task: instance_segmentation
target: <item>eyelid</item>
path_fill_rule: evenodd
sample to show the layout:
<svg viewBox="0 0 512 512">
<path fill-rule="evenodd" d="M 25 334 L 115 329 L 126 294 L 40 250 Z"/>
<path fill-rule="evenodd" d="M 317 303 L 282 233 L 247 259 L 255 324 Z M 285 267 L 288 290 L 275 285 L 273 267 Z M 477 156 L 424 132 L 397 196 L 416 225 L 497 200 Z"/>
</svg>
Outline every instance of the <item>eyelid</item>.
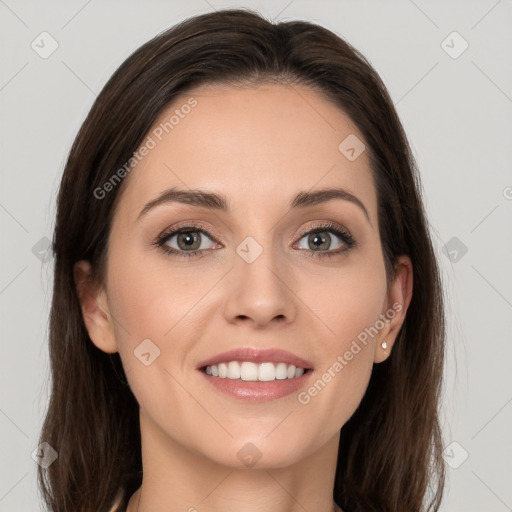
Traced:
<svg viewBox="0 0 512 512">
<path fill-rule="evenodd" d="M 214 235 L 211 233 L 215 231 L 212 226 L 208 227 L 198 222 L 192 221 L 183 221 L 183 222 L 168 228 L 164 229 L 156 238 L 158 240 L 168 236 L 178 234 L 177 231 L 185 230 L 194 231 L 199 231 L 205 234 L 212 239 L 218 243 L 227 243 L 222 236 Z"/>
<path fill-rule="evenodd" d="M 216 238 L 217 242 L 226 243 L 222 236 L 212 234 L 213 227 L 208 227 L 194 221 L 183 221 L 183 222 L 164 229 L 156 238 L 159 239 L 171 234 L 176 234 L 175 232 L 181 229 L 197 230 L 203 232 L 211 238 Z M 313 222 L 317 222 L 317 224 L 303 228 L 298 234 L 294 234 L 289 240 L 290 243 L 298 236 L 302 237 L 317 229 L 337 229 L 351 236 L 350 231 L 346 228 L 333 221 L 311 221 Z"/>
<path fill-rule="evenodd" d="M 299 235 L 299 240 L 305 236 L 311 234 L 325 232 L 329 232 L 333 233 L 344 243 L 346 248 L 338 252 L 344 252 L 344 251 L 358 246 L 358 241 L 347 228 L 333 221 L 318 221 L 319 223 L 313 226 L 310 226 L 301 231 Z M 323 253 L 332 255 L 337 254 L 338 251 L 327 251 Z"/>
<path fill-rule="evenodd" d="M 209 238 L 215 243 L 225 245 L 225 242 L 219 237 L 210 233 L 211 228 L 207 228 L 199 223 L 192 221 L 185 221 L 166 229 L 161 233 L 153 243 L 159 247 L 165 252 L 176 255 L 177 257 L 186 256 L 195 256 L 202 257 L 207 253 L 218 249 L 205 249 L 193 251 L 185 251 L 172 248 L 161 248 L 168 240 L 181 233 L 188 232 L 201 232 Z M 311 252 L 313 257 L 331 257 L 339 255 L 357 246 L 358 242 L 352 235 L 349 230 L 337 223 L 332 221 L 317 221 L 316 225 L 303 228 L 299 234 L 294 236 L 290 241 L 294 241 L 297 236 L 297 242 L 301 240 L 305 235 L 326 231 L 331 231 L 340 239 L 345 246 L 343 249 L 324 251 L 313 251 L 309 249 L 301 249 L 301 251 Z M 220 243 L 217 238 L 221 239 Z"/>
</svg>

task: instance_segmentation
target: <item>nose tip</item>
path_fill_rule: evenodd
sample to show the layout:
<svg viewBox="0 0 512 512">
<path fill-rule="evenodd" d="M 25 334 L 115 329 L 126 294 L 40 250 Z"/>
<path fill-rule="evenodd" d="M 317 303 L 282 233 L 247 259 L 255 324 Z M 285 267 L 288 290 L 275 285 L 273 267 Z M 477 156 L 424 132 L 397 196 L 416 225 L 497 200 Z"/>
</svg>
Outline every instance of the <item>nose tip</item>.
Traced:
<svg viewBox="0 0 512 512">
<path fill-rule="evenodd" d="M 268 253 L 249 264 L 244 261 L 239 261 L 240 267 L 231 277 L 230 284 L 232 288 L 228 294 L 226 313 L 231 320 L 235 319 L 241 322 L 248 322 L 252 320 L 255 328 L 262 328 L 270 322 L 277 322 L 281 324 L 288 320 L 293 320 L 294 314 L 293 300 L 290 287 L 286 286 L 285 276 L 276 274 L 261 258 L 273 257 Z"/>
</svg>

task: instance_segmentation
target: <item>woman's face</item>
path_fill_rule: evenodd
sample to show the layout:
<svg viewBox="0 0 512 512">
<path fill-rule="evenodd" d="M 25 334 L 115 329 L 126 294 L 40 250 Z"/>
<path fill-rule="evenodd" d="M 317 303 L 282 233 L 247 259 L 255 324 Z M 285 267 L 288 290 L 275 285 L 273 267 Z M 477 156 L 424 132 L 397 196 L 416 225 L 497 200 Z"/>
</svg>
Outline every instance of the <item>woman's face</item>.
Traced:
<svg viewBox="0 0 512 512">
<path fill-rule="evenodd" d="M 141 161 L 130 171 L 111 227 L 105 288 L 95 296 L 99 308 L 85 304 L 84 315 L 92 341 L 105 352 L 119 352 L 132 390 L 141 408 L 141 429 L 155 433 L 165 446 L 183 449 L 221 464 L 239 467 L 257 462 L 260 467 L 282 467 L 311 455 L 327 444 L 337 442 L 339 430 L 356 410 L 367 388 L 374 363 L 386 359 L 404 318 L 411 291 L 410 265 L 387 287 L 377 213 L 377 197 L 362 136 L 345 114 L 308 88 L 266 85 L 247 89 L 201 87 L 175 100 L 149 132 Z M 201 367 L 205 361 L 227 351 L 249 348 L 255 350 L 280 349 L 306 361 L 309 370 L 299 377 L 260 382 L 209 375 Z M 279 354 L 268 354 L 255 363 L 242 365 L 245 378 L 260 370 L 260 362 L 286 362 Z M 217 195 L 223 201 L 186 200 L 191 190 Z M 223 363 L 238 360 L 251 362 L 251 355 L 220 356 Z M 180 196 L 150 204 L 169 190 L 185 192 Z M 334 194 L 314 195 L 325 188 L 346 192 L 345 198 Z M 279 377 L 294 375 L 294 370 L 282 365 L 277 369 Z M 188 233 L 162 235 L 192 225 Z M 229 376 L 236 377 L 237 365 L 229 364 Z"/>
</svg>

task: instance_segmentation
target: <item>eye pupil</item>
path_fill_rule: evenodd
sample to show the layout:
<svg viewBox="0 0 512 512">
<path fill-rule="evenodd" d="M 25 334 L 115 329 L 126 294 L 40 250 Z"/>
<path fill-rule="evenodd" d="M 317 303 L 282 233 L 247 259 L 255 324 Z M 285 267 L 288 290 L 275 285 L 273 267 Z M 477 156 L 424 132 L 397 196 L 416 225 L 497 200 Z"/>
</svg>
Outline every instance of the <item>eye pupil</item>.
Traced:
<svg viewBox="0 0 512 512">
<path fill-rule="evenodd" d="M 355 240 L 343 229 L 330 224 L 315 227 L 315 229 L 306 233 L 303 231 L 301 239 L 307 238 L 306 244 L 311 252 L 318 253 L 314 256 L 323 257 L 330 257 L 339 255 L 351 248 L 356 244 Z M 160 236 L 153 244 L 160 246 L 166 252 L 174 256 L 202 256 L 212 251 L 201 249 L 203 235 L 210 239 L 209 233 L 201 227 L 190 225 L 167 232 Z M 345 248 L 334 251 L 330 250 L 333 240 L 331 232 L 338 238 Z M 173 248 L 171 243 L 176 243 L 178 248 Z M 293 248 L 301 248 L 294 245 Z M 171 241 L 176 239 L 176 242 Z"/>
<path fill-rule="evenodd" d="M 314 233 L 309 236 L 309 238 L 308 242 L 310 242 L 314 247 L 324 249 L 328 249 L 328 248 L 330 244 L 330 237 L 326 237 L 325 235 L 320 236 L 320 234 L 318 233 Z M 316 242 L 321 241 L 318 243 Z"/>
<path fill-rule="evenodd" d="M 198 245 L 199 237 L 197 232 L 186 232 L 178 234 L 178 238 L 177 240 L 179 245 L 181 249 L 186 248 L 191 248 L 194 250 L 198 249 L 200 245 L 200 241 Z M 185 243 L 183 248 L 182 243 Z M 196 245 L 193 244 L 198 244 Z"/>
</svg>

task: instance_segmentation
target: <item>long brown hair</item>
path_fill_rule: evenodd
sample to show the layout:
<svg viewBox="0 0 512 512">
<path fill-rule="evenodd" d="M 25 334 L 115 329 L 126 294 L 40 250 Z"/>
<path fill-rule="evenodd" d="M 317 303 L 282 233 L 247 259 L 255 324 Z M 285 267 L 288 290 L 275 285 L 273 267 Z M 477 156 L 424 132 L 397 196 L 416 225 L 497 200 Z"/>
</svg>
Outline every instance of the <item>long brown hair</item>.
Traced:
<svg viewBox="0 0 512 512">
<path fill-rule="evenodd" d="M 405 320 L 388 360 L 375 366 L 365 395 L 355 413 L 341 429 L 333 498 L 347 512 L 401 512 L 438 511 L 442 498 L 445 478 L 439 417 L 439 406 L 444 357 L 445 323 L 442 288 L 438 266 L 427 226 L 418 171 L 405 134 L 385 86 L 364 56 L 333 32 L 315 24 L 302 21 L 271 23 L 250 9 L 228 9 L 192 17 L 153 38 L 129 56 L 108 81 L 94 103 L 71 148 L 59 189 L 56 222 L 52 245 L 55 267 L 49 333 L 49 347 L 52 381 L 49 405 L 40 437 L 58 452 L 58 459 L 46 469 L 39 468 L 38 481 L 46 505 L 54 512 L 110 510 L 119 495 L 123 511 L 132 493 L 142 484 L 142 470 L 138 405 L 128 385 L 119 354 L 106 354 L 93 345 L 84 324 L 73 276 L 73 264 L 82 258 L 91 261 L 94 281 L 103 283 L 110 226 L 125 180 L 99 199 L 97 191 L 133 156 L 161 112 L 178 95 L 203 84 L 253 85 L 266 81 L 309 86 L 347 113 L 365 138 L 378 198 L 379 227 L 388 280 L 392 279 L 397 255 L 407 254 L 413 263 L 413 295 Z"/>
</svg>

